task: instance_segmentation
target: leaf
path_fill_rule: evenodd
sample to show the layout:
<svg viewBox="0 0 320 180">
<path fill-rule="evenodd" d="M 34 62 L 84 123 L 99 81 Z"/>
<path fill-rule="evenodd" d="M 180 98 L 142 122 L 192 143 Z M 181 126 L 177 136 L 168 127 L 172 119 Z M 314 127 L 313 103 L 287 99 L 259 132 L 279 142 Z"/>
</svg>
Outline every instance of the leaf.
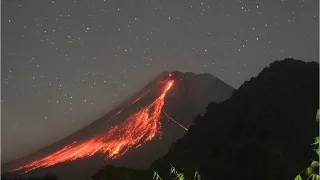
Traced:
<svg viewBox="0 0 320 180">
<path fill-rule="evenodd" d="M 300 174 L 296 176 L 294 180 L 302 180 L 302 178 Z"/>
<path fill-rule="evenodd" d="M 153 170 L 154 171 L 153 180 L 162 180 L 162 179 L 157 172 Z"/>
<path fill-rule="evenodd" d="M 169 162 L 169 163 L 171 167 L 170 171 L 170 175 L 175 174 L 176 174 L 176 171 L 174 166 Z"/>
<path fill-rule="evenodd" d="M 320 116 L 320 112 L 318 108 L 316 116 L 316 121 L 319 121 Z"/>
<path fill-rule="evenodd" d="M 194 176 L 194 180 L 201 180 L 201 177 L 198 171 L 196 169 Z"/>
<path fill-rule="evenodd" d="M 312 173 L 312 167 L 308 167 L 306 170 L 306 173 L 309 177 Z"/>
<path fill-rule="evenodd" d="M 320 155 L 320 149 L 313 149 L 315 150 L 312 150 L 316 152 L 319 157 Z"/>
<path fill-rule="evenodd" d="M 317 161 L 312 161 L 311 165 L 309 166 L 314 167 L 315 167 L 319 166 L 319 162 Z"/>
<path fill-rule="evenodd" d="M 154 171 L 153 179 L 156 179 L 157 175 L 158 174 Z"/>
<path fill-rule="evenodd" d="M 312 175 L 312 180 L 319 180 L 320 179 L 319 175 L 315 174 Z"/>
<path fill-rule="evenodd" d="M 311 145 L 315 145 L 319 144 L 320 140 L 319 142 L 319 136 L 317 137 L 315 137 L 315 142 Z"/>
<path fill-rule="evenodd" d="M 174 167 L 172 165 L 170 172 L 170 174 L 176 174 L 176 171 Z"/>
<path fill-rule="evenodd" d="M 185 180 L 184 175 L 183 173 L 179 173 L 178 175 L 177 173 L 177 178 L 180 180 Z"/>
</svg>

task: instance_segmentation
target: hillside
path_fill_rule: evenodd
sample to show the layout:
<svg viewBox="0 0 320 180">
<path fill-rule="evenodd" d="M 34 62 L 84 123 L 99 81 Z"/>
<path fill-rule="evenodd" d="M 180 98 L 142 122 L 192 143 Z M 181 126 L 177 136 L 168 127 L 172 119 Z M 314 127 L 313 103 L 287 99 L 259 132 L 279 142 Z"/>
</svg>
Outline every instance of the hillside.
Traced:
<svg viewBox="0 0 320 180">
<path fill-rule="evenodd" d="M 266 68 L 256 77 L 244 83 L 238 90 L 234 91 L 231 98 L 221 103 L 210 103 L 205 114 L 196 118 L 194 123 L 184 137 L 177 141 L 166 155 L 153 163 L 149 170 L 155 169 L 165 180 L 170 168 L 169 161 L 180 171 L 185 172 L 187 176 L 192 178 L 195 168 L 199 171 L 203 179 L 236 180 L 244 179 L 249 180 L 285 180 L 292 179 L 308 165 L 315 154 L 312 150 L 311 144 L 319 129 L 315 121 L 315 115 L 319 105 L 319 64 L 314 62 L 307 63 L 299 60 L 287 59 L 281 61 L 276 61 Z"/>
<path fill-rule="evenodd" d="M 70 174 L 73 174 L 74 178 L 79 180 L 88 178 L 105 163 L 134 168 L 147 169 L 154 160 L 161 157 L 166 153 L 173 142 L 184 135 L 186 131 L 170 120 L 161 111 L 160 119 L 161 129 L 158 127 L 162 132 L 157 132 L 156 137 L 151 133 L 152 129 L 146 129 L 140 130 L 131 134 L 132 138 L 136 138 L 138 133 L 141 140 L 131 144 L 133 148 L 123 147 L 120 150 L 114 145 L 114 153 L 125 152 L 115 159 L 109 158 L 105 161 L 106 156 L 100 151 L 95 153 L 96 149 L 90 149 L 95 146 L 98 148 L 102 147 L 97 143 L 108 143 L 128 137 L 126 129 L 118 129 L 113 133 L 111 129 L 119 127 L 132 127 L 141 128 L 145 123 L 136 119 L 130 119 L 143 109 L 154 103 L 160 96 L 165 86 L 164 81 L 173 80 L 174 84 L 165 95 L 162 110 L 172 117 L 176 121 L 188 128 L 197 114 L 204 113 L 207 105 L 210 101 L 221 102 L 230 97 L 234 89 L 220 80 L 208 74 L 202 74 L 184 73 L 176 71 L 171 73 L 167 72 L 161 74 L 157 77 L 133 97 L 114 110 L 108 113 L 92 123 L 67 137 L 32 154 L 16 161 L 2 165 L 2 171 L 6 172 L 11 169 L 30 164 L 31 166 L 20 170 L 26 170 L 34 168 L 24 176 L 34 175 L 37 176 L 42 176 L 47 173 L 54 174 L 58 176 L 60 180 L 66 179 L 70 180 Z M 158 104 L 150 108 L 149 116 L 153 117 Z M 17 176 L 16 171 L 6 175 Z M 83 155 L 87 157 L 82 158 L 83 153 L 91 154 L 89 156 Z M 100 134 L 109 134 L 101 138 Z M 146 140 L 148 135 L 153 140 Z M 133 125 L 132 121 L 137 121 Z M 51 157 L 46 160 L 46 156 Z M 154 118 L 152 121 L 157 122 Z M 135 131 L 136 129 L 128 129 Z M 140 142 L 142 146 L 138 146 Z"/>
</svg>

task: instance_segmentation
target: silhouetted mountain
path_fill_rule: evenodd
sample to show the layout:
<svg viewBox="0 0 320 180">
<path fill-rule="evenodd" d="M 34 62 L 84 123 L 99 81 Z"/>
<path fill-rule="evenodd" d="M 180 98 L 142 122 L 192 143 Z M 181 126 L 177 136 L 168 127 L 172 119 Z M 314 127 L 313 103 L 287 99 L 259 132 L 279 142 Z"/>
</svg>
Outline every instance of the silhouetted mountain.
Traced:
<svg viewBox="0 0 320 180">
<path fill-rule="evenodd" d="M 100 179 L 107 180 L 136 180 L 151 179 L 153 175 L 144 170 L 135 169 L 122 167 L 117 167 L 110 165 L 106 165 L 105 167 L 95 173 L 92 177 L 92 179 L 97 180 L 102 180 Z"/>
<path fill-rule="evenodd" d="M 48 174 L 46 174 L 42 177 L 37 177 L 31 176 L 27 178 L 21 178 L 23 177 L 15 178 L 6 178 L 2 176 L 4 175 L 1 175 L 1 180 L 58 180 L 58 178 L 54 175 Z"/>
<path fill-rule="evenodd" d="M 234 89 L 225 83 L 209 74 L 202 74 L 196 75 L 192 73 L 182 73 L 177 71 L 171 73 L 172 77 L 175 81 L 172 87 L 165 97 L 165 103 L 162 109 L 170 116 L 184 126 L 189 127 L 192 123 L 197 114 L 204 114 L 207 104 L 212 101 L 217 102 L 222 102 L 231 96 Z M 115 126 L 131 115 L 152 102 L 162 94 L 163 85 L 162 80 L 168 77 L 168 73 L 162 73 L 133 97 L 114 110 L 102 117 L 80 130 L 65 138 L 58 142 L 48 146 L 35 153 L 16 161 L 2 165 L 2 171 L 7 171 L 10 169 L 15 168 L 53 153 L 70 144 L 76 141 L 76 143 L 88 140 L 94 136 L 108 130 L 111 126 Z M 131 149 L 124 155 L 116 159 L 107 161 L 108 164 L 135 168 L 147 169 L 154 160 L 160 158 L 166 153 L 173 142 L 184 135 L 186 131 L 177 125 L 168 120 L 168 118 L 162 114 L 161 117 L 162 134 L 161 139 L 155 139 L 144 144 L 138 148 Z M 100 154 L 86 158 L 69 161 L 51 166 L 44 169 L 40 168 L 26 174 L 29 175 L 42 176 L 47 172 L 57 175 L 61 180 L 69 180 L 71 174 L 73 179 L 81 180 L 88 179 L 91 175 L 105 164 L 104 156 Z M 138 102 L 132 104 L 138 97 L 142 97 Z M 111 119 L 118 111 L 122 112 L 112 119 Z M 16 176 L 16 173 L 9 173 L 10 176 Z M 141 96 L 150 91 L 146 96 Z"/>
<path fill-rule="evenodd" d="M 307 63 L 299 60 L 286 59 L 282 61 L 276 61 L 266 68 L 256 77 L 244 83 L 238 90 L 234 91 L 232 97 L 221 103 L 210 103 L 207 108 L 207 112 L 202 116 L 198 116 L 195 120 L 195 124 L 191 126 L 185 136 L 177 141 L 166 155 L 153 163 L 149 170 L 154 169 L 165 179 L 169 173 L 170 167 L 169 162 L 173 164 L 177 170 L 185 173 L 187 177 L 193 178 L 193 173 L 197 169 L 204 180 L 214 179 L 225 180 L 238 180 L 242 179 L 249 180 L 287 180 L 292 179 L 309 165 L 311 159 L 317 159 L 316 155 L 312 150 L 313 137 L 318 135 L 318 126 L 315 120 L 315 115 L 319 105 L 319 64 L 314 62 Z"/>
</svg>

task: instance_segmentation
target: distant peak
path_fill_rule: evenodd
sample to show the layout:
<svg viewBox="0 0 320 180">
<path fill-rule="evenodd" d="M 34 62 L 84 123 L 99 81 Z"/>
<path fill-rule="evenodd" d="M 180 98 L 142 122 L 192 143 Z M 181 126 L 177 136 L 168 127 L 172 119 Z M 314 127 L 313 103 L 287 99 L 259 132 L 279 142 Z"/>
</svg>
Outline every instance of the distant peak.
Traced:
<svg viewBox="0 0 320 180">
<path fill-rule="evenodd" d="M 177 70 L 175 71 L 166 71 L 161 73 L 158 77 L 158 78 L 163 79 L 163 78 L 166 79 L 168 78 L 177 79 L 185 78 L 190 79 L 196 78 L 205 79 L 221 80 L 215 76 L 209 73 L 200 73 L 186 72 L 182 72 Z"/>
<path fill-rule="evenodd" d="M 182 75 L 189 76 L 202 76 L 213 77 L 215 76 L 209 73 L 200 73 L 186 72 L 182 72 L 177 70 L 175 71 L 166 71 L 160 74 L 161 77 L 162 75 L 166 76 L 170 74 L 173 76 L 184 76 Z"/>
<path fill-rule="evenodd" d="M 175 70 L 177 71 L 165 71 L 160 74 L 161 75 L 168 75 L 170 74 L 174 75 L 185 74 L 183 72 L 179 71 Z"/>
</svg>

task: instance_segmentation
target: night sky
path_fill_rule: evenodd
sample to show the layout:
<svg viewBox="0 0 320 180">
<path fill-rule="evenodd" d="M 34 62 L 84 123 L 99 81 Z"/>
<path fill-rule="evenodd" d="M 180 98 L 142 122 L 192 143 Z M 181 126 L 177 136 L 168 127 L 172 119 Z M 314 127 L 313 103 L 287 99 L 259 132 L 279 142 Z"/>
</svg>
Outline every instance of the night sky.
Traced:
<svg viewBox="0 0 320 180">
<path fill-rule="evenodd" d="M 2 142 L 2 163 L 21 157 L 62 138 L 91 122 L 117 105 L 141 88 L 158 74 L 164 71 L 174 70 L 210 73 L 236 88 L 259 72 L 271 62 L 289 57 L 310 61 L 319 61 L 319 0 L 125 0 L 53 0 L 2 0 L 1 19 L 1 35 L 2 47 L 1 51 L 2 121 L 1 128 Z"/>
</svg>

